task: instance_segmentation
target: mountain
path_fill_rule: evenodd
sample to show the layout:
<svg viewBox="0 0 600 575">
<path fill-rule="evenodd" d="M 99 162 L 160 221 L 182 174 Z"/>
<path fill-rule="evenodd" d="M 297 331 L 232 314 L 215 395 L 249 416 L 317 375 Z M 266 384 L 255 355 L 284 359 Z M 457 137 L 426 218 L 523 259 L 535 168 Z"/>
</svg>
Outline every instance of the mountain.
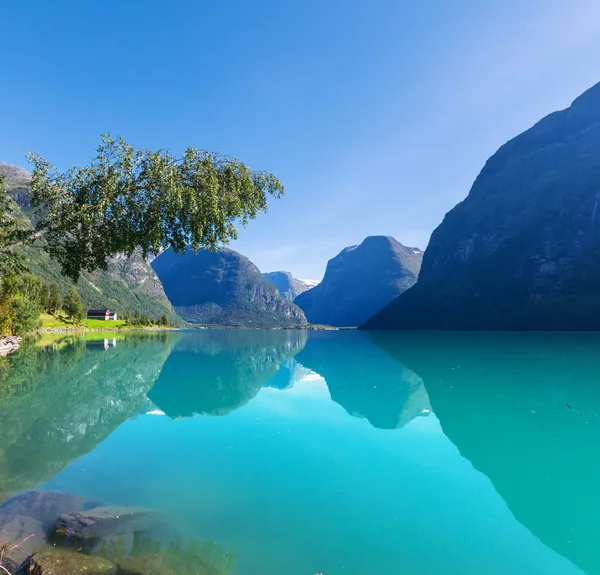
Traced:
<svg viewBox="0 0 600 575">
<path fill-rule="evenodd" d="M 287 300 L 292 301 L 300 294 L 306 291 L 312 287 L 303 281 L 295 278 L 288 271 L 277 271 L 275 272 L 263 273 L 262 275 L 276 287 L 282 297 Z"/>
<path fill-rule="evenodd" d="M 28 171 L 23 168 L 5 163 L 0 162 L 0 172 L 7 180 L 12 181 L 18 182 L 20 181 L 27 182 L 31 180 L 31 175 Z"/>
<path fill-rule="evenodd" d="M 311 323 L 332 325 L 340 327 L 360 325 L 400 294 L 417 282 L 422 256 L 421 251 L 415 248 L 407 248 L 393 238 L 384 236 L 367 237 L 360 246 L 347 247 L 334 258 L 329 261 L 323 281 L 312 289 L 298 296 L 294 302 L 305 312 L 307 318 Z"/>
<path fill-rule="evenodd" d="M 141 253 L 135 253 L 131 256 L 120 255 L 108 261 L 108 269 L 82 273 L 77 286 L 84 302 L 88 308 L 107 308 L 117 311 L 120 316 L 126 313 L 133 314 L 137 309 L 144 315 L 158 319 L 165 313 L 172 324 L 176 325 L 182 322 L 175 313 L 163 290 L 162 285 L 147 261 L 142 257 Z M 6 177 L 5 183 L 12 198 L 17 204 L 21 216 L 26 219 L 31 217 L 30 203 L 31 199 L 30 185 L 31 175 L 22 168 L 0 162 L 0 173 Z M 58 263 L 50 258 L 46 252 L 32 248 L 23 249 L 29 270 L 43 280 L 56 282 L 65 295 L 72 282 L 63 275 Z"/>
<path fill-rule="evenodd" d="M 490 329 L 515 330 L 600 330 L 600 83 L 574 101 L 568 109 L 551 114 L 500 148 L 487 162 L 474 183 L 467 198 L 450 211 L 433 234 L 425 254 L 418 283 L 364 325 L 369 329 Z"/>
<path fill-rule="evenodd" d="M 254 327 L 292 327 L 306 324 L 304 313 L 294 304 L 283 299 L 273 284 L 262 276 L 257 267 L 246 257 L 230 249 L 223 248 L 213 251 L 202 249 L 195 252 L 189 247 L 184 254 L 177 254 L 170 249 L 161 254 L 152 262 L 152 266 L 160 279 L 170 300 L 178 314 L 184 319 L 195 324 Z"/>
</svg>

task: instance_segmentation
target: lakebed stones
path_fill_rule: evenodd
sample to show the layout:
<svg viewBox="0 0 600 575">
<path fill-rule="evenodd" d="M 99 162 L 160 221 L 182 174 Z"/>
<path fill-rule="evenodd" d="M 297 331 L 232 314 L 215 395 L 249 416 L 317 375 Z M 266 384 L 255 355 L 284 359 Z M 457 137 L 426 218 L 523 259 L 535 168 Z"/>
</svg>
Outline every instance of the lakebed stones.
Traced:
<svg viewBox="0 0 600 575">
<path fill-rule="evenodd" d="M 56 533 L 59 537 L 66 538 L 95 539 L 141 531 L 146 531 L 160 524 L 164 519 L 162 515 L 155 511 L 143 508 L 110 506 L 106 506 L 83 511 L 77 511 L 61 514 L 56 527 Z"/>
<path fill-rule="evenodd" d="M 107 560 L 100 557 L 87 555 L 69 549 L 57 547 L 45 547 L 24 563 L 21 566 L 15 575 L 117 575 L 117 568 L 115 564 Z"/>
<path fill-rule="evenodd" d="M 137 537 L 148 536 L 155 527 L 162 532 L 166 525 L 166 518 L 158 512 L 143 508 L 108 506 L 100 506 L 73 495 L 50 492 L 38 492 L 33 491 L 21 494 L 0 505 L 0 550 L 4 550 L 1 566 L 12 575 L 112 575 L 120 574 L 141 575 L 174 575 L 173 571 L 163 564 L 160 556 L 148 554 L 122 559 L 119 567 L 101 556 L 113 557 L 115 548 L 128 555 L 133 551 Z"/>
<path fill-rule="evenodd" d="M 62 514 L 81 510 L 85 507 L 85 500 L 75 495 L 54 492 L 30 491 L 21 494 L 7 501 L 0 506 L 0 515 L 11 516 L 16 515 L 30 517 L 40 522 L 45 529 L 53 525 Z"/>
<path fill-rule="evenodd" d="M 11 573 L 16 573 L 18 568 L 24 564 L 46 544 L 46 529 L 55 523 L 59 516 L 67 510 L 83 508 L 84 500 L 74 495 L 51 492 L 29 491 L 12 498 L 0 505 L 0 549 L 4 549 L 4 554 L 2 566 Z"/>
<path fill-rule="evenodd" d="M 143 555 L 128 557 L 117 561 L 118 571 L 118 575 L 175 575 L 174 571 L 164 565 L 162 558 L 158 555 L 147 554 L 149 555 Z"/>
<path fill-rule="evenodd" d="M 3 565 L 9 564 L 12 568 L 11 574 L 15 571 L 15 566 L 18 566 L 45 544 L 44 531 L 41 522 L 31 517 L 16 515 L 4 515 L 0 514 L 0 549 L 4 549 L 3 560 Z"/>
</svg>

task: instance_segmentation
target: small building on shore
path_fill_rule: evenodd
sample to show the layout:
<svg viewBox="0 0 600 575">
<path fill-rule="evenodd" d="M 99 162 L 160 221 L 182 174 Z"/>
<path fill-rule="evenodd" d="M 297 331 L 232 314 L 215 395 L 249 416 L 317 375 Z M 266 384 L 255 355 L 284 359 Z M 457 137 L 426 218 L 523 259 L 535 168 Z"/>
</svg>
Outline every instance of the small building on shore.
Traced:
<svg viewBox="0 0 600 575">
<path fill-rule="evenodd" d="M 117 320 L 117 313 L 113 311 L 113 312 L 107 309 L 102 309 L 98 310 L 88 310 L 87 315 L 87 319 L 95 319 L 107 321 L 112 320 Z"/>
</svg>

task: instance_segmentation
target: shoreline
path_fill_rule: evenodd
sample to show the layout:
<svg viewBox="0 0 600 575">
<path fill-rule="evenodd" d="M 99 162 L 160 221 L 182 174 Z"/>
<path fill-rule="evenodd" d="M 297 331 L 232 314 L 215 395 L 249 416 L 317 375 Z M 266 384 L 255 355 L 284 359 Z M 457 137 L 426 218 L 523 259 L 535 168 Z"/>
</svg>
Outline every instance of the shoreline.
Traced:
<svg viewBox="0 0 600 575">
<path fill-rule="evenodd" d="M 87 333 L 100 332 L 117 332 L 168 331 L 239 330 L 256 329 L 242 326 L 206 325 L 203 326 L 192 324 L 188 327 L 137 326 L 99 327 L 87 327 L 83 326 L 79 327 L 67 326 L 63 327 L 41 328 L 37 329 L 22 336 L 0 336 L 0 357 L 3 358 L 17 351 L 23 343 L 23 339 L 40 334 L 71 334 L 75 335 Z M 308 324 L 303 326 L 296 326 L 259 328 L 259 329 L 278 330 L 325 331 L 336 331 L 354 328 L 341 328 L 330 326 Z"/>
<path fill-rule="evenodd" d="M 22 341 L 22 337 L 18 336 L 0 336 L 0 357 L 4 357 L 18 350 L 20 347 Z"/>
<path fill-rule="evenodd" d="M 38 333 L 75 333 L 98 332 L 108 332 L 131 331 L 178 331 L 186 328 L 154 326 L 137 326 L 99 327 L 64 327 L 44 328 L 40 328 L 26 335 L 32 335 Z"/>
<path fill-rule="evenodd" d="M 9 335 L 0 336 L 0 358 L 4 358 L 20 349 L 25 339 L 40 334 L 49 334 L 49 333 L 78 335 L 90 332 L 113 332 L 138 331 L 178 331 L 185 328 L 161 327 L 149 327 L 145 326 L 139 327 L 125 327 L 122 326 L 118 327 L 95 328 L 83 327 L 40 328 L 21 336 L 7 336 Z"/>
</svg>

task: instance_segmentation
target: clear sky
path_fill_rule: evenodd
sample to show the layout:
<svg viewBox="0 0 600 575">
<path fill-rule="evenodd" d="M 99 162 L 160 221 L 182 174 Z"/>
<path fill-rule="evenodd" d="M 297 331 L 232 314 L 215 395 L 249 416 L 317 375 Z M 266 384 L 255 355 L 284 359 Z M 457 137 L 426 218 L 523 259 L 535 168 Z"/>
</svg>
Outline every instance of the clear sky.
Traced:
<svg viewBox="0 0 600 575">
<path fill-rule="evenodd" d="M 446 212 L 465 196 L 484 162 L 500 145 L 551 111 L 566 107 L 579 94 L 600 80 L 600 8 L 597 0 L 224 0 L 208 2 L 201 0 L 6 0 L 0 9 L 0 160 L 26 167 L 25 153 L 33 149 L 63 169 L 89 161 L 104 130 L 121 135 L 136 147 L 169 148 L 177 152 L 191 145 L 236 156 L 254 168 L 272 170 L 286 185 L 285 199 L 271 203 L 269 213 L 252 222 L 233 246 L 253 260 L 262 271 L 285 269 L 302 278 L 322 278 L 327 261 L 345 246 L 359 243 L 370 234 L 392 235 L 404 244 L 423 248 Z"/>
</svg>

